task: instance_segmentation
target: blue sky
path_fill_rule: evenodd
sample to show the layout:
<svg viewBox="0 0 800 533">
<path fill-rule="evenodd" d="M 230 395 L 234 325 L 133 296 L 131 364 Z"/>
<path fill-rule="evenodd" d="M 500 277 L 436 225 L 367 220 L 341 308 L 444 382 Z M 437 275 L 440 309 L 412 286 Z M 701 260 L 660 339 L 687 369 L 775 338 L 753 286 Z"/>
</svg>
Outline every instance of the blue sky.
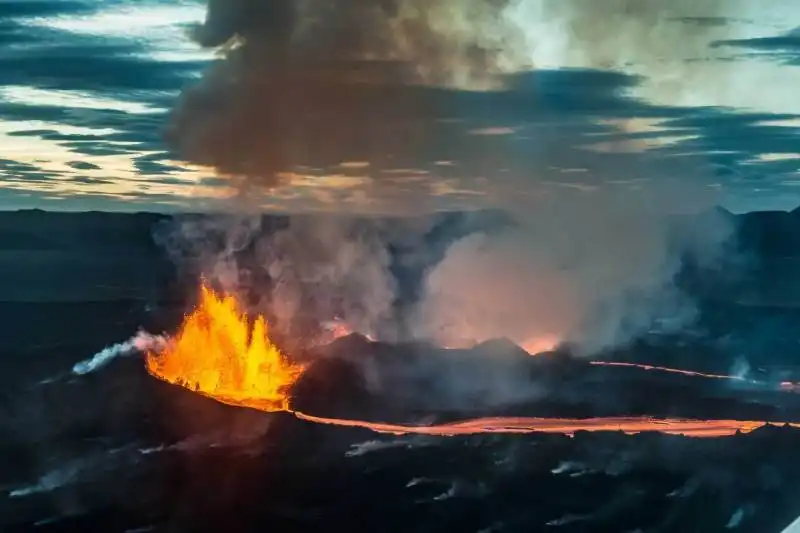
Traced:
<svg viewBox="0 0 800 533">
<path fill-rule="evenodd" d="M 423 190 L 430 208 L 476 206 L 495 194 L 555 194 L 565 190 L 593 195 L 599 188 L 670 186 L 671 191 L 706 189 L 724 206 L 735 211 L 795 208 L 800 202 L 800 3 L 754 0 L 744 16 L 698 21 L 689 13 L 675 24 L 718 24 L 736 39 L 715 40 L 711 31 L 703 54 L 637 64 L 635 59 L 599 68 L 597 59 L 564 47 L 556 21 L 533 17 L 527 25 L 538 39 L 529 52 L 536 72 L 516 74 L 511 88 L 503 92 L 415 90 L 423 101 L 443 102 L 451 114 L 416 117 L 426 130 L 435 131 L 437 142 L 403 149 L 391 163 L 378 165 L 368 157 L 375 154 L 375 139 L 382 140 L 380 111 L 370 116 L 370 124 L 355 122 L 375 131 L 370 149 L 359 152 L 359 144 L 332 143 L 342 153 L 307 149 L 283 171 L 287 178 L 268 195 L 265 207 L 278 211 L 355 209 L 372 200 L 374 173 L 381 173 L 393 194 L 411 186 Z M 76 210 L 196 210 L 215 205 L 230 194 L 226 179 L 169 149 L 162 135 L 182 89 L 196 84 L 214 59 L 214 50 L 202 50 L 187 37 L 187 26 L 204 20 L 205 3 L 185 0 L 0 0 L 0 209 L 38 208 Z M 324 141 L 322 133 L 307 142 L 312 149 Z"/>
</svg>

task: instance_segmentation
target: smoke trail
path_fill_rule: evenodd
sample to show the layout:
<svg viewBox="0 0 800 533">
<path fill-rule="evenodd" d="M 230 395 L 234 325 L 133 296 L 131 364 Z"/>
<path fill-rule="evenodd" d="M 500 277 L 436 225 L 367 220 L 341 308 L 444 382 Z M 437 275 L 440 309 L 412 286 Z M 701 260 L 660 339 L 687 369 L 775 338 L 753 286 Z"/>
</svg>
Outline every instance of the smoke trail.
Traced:
<svg viewBox="0 0 800 533">
<path fill-rule="evenodd" d="M 89 359 L 77 363 L 73 366 L 72 373 L 78 375 L 84 375 L 95 371 L 105 366 L 118 357 L 130 355 L 137 352 L 143 352 L 149 350 L 157 350 L 162 349 L 167 340 L 161 336 L 152 335 L 146 332 L 140 331 L 133 337 L 127 341 L 107 347 L 102 350 Z"/>
</svg>

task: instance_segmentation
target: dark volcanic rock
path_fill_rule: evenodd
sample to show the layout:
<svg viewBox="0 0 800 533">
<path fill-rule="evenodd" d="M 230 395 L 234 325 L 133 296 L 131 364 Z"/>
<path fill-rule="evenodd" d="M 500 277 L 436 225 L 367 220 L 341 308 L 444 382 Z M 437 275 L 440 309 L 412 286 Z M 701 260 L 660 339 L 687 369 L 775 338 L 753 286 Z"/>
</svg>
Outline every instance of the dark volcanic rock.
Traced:
<svg viewBox="0 0 800 533">
<path fill-rule="evenodd" d="M 777 533 L 797 516 L 800 496 L 799 430 L 769 426 L 746 435 L 717 439 L 692 439 L 654 434 L 578 433 L 574 438 L 558 435 L 480 435 L 456 438 L 378 435 L 367 430 L 311 424 L 286 413 L 268 413 L 228 406 L 148 376 L 138 355 L 119 359 L 92 375 L 71 376 L 71 365 L 145 326 L 152 331 L 172 331 L 196 288 L 196 278 L 183 277 L 153 238 L 153 228 L 171 220 L 158 215 L 28 213 L 0 213 L 0 272 L 0 311 L 7 334 L 0 339 L 3 390 L 0 410 L 0 531 L 57 533 L 322 531 L 441 532 L 633 531 Z M 294 406 L 312 414 L 402 422 L 448 420 L 487 415 L 567 416 L 645 415 L 798 420 L 800 396 L 764 387 L 736 387 L 729 382 L 631 369 L 593 367 L 564 349 L 531 357 L 505 341 L 493 341 L 471 350 L 440 350 L 421 344 L 387 345 L 352 336 L 303 356 L 313 363 L 293 390 Z M 621 360 L 727 372 L 742 354 L 767 382 L 776 366 L 791 375 L 797 352 L 800 220 L 794 213 L 739 216 L 739 248 L 750 268 L 732 286 L 720 272 L 695 272 L 692 286 L 709 299 L 701 304 L 703 343 L 675 337 L 633 345 L 609 356 Z M 424 236 L 430 251 L 417 262 L 392 264 L 405 298 L 412 300 L 424 270 L 442 256 L 450 240 L 482 226 L 452 215 Z M 419 252 L 397 246 L 390 253 L 407 258 Z M 286 221 L 277 217 L 263 226 L 270 232 Z"/>
<path fill-rule="evenodd" d="M 147 527 L 154 531 L 261 531 L 267 528 L 288 531 L 346 530 L 351 531 L 478 531 L 490 528 L 505 532 L 559 531 L 723 531 L 738 516 L 738 532 L 776 533 L 795 517 L 800 472 L 795 453 L 800 431 L 784 428 L 766 428 L 745 436 L 704 440 L 649 434 L 628 436 L 617 433 L 578 433 L 573 439 L 556 435 L 487 436 L 448 438 L 379 436 L 363 430 L 314 425 L 283 414 L 266 414 L 221 405 L 183 390 L 181 398 L 160 399 L 173 407 L 162 414 L 175 429 L 184 428 L 185 437 L 172 446 L 141 454 L 136 461 L 107 461 L 101 465 L 117 475 L 84 477 L 82 483 L 54 489 L 28 500 L 30 521 L 19 515 L 19 507 L 5 507 L 3 531 L 26 531 L 36 516 L 49 516 L 66 497 L 72 497 L 73 512 L 38 526 L 44 532 L 81 531 L 115 532 Z M 189 428 L 186 418 L 206 421 L 205 429 Z"/>
<path fill-rule="evenodd" d="M 722 531 L 736 517 L 739 532 L 776 533 L 792 519 L 800 493 L 800 464 L 795 461 L 799 430 L 780 427 L 763 428 L 748 435 L 717 439 L 692 439 L 654 434 L 579 433 L 572 437 L 540 434 L 439 437 L 379 435 L 363 429 L 311 424 L 286 413 L 266 413 L 227 405 L 147 376 L 140 358 L 132 355 L 84 377 L 65 376 L 17 397 L 17 416 L 4 443 L 3 484 L 9 492 L 0 502 L 0 530 L 57 532 L 124 532 L 139 528 L 156 532 L 289 531 L 345 530 L 350 531 L 569 531 Z M 408 419 L 407 403 L 397 407 L 381 389 L 371 389 L 358 362 L 377 361 L 375 368 L 401 372 L 404 365 L 431 371 L 455 368 L 461 356 L 477 366 L 487 345 L 473 351 L 418 349 L 402 356 L 399 348 L 350 337 L 331 346 L 331 354 L 313 364 L 295 388 L 295 399 L 313 414 L 350 416 L 365 412 L 377 419 Z M 563 365 L 563 360 L 527 356 L 517 359 L 511 349 L 510 364 Z M 569 361 L 575 368 L 569 379 L 599 370 L 579 361 Z M 441 367 L 430 361 L 442 356 Z"/>
<path fill-rule="evenodd" d="M 467 350 L 445 350 L 422 344 L 393 345 L 369 341 L 357 335 L 342 338 L 307 355 L 310 366 L 293 389 L 293 406 L 298 410 L 319 415 L 399 423 L 412 423 L 422 420 L 444 421 L 468 417 L 501 415 L 518 416 L 588 417 L 597 416 L 646 416 L 786 421 L 800 421 L 800 395 L 782 391 L 776 382 L 746 383 L 628 367 L 607 367 L 594 365 L 587 359 L 575 358 L 563 350 L 531 356 L 508 341 L 491 341 Z"/>
<path fill-rule="evenodd" d="M 326 358 L 313 363 L 292 388 L 292 408 L 305 412 L 313 413 L 322 416 L 337 416 L 350 417 L 362 415 L 372 407 L 372 396 L 367 389 L 364 377 L 353 362 L 340 358 Z"/>
</svg>

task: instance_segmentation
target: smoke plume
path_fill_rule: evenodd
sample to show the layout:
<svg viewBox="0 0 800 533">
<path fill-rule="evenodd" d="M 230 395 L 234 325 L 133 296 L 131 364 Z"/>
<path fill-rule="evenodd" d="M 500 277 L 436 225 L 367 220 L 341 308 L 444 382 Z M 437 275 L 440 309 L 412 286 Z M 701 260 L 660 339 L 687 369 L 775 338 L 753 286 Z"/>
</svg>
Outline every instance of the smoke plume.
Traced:
<svg viewBox="0 0 800 533">
<path fill-rule="evenodd" d="M 262 310 L 270 313 L 277 328 L 289 338 L 296 338 L 328 322 L 340 322 L 353 331 L 374 337 L 389 324 L 393 316 L 393 304 L 395 296 L 395 282 L 389 271 L 390 258 L 378 224 L 346 218 L 331 217 L 323 219 L 299 216 L 292 219 L 288 227 L 258 242 L 257 247 L 258 263 L 267 271 L 270 288 L 261 303 Z"/>
<path fill-rule="evenodd" d="M 414 313 L 415 335 L 448 346 L 467 346 L 495 337 L 505 337 L 532 351 L 545 350 L 563 341 L 586 353 L 622 345 L 655 328 L 662 332 L 674 332 L 694 321 L 697 303 L 676 284 L 686 258 L 708 267 L 718 266 L 733 233 L 729 220 L 715 211 L 707 212 L 701 223 L 688 223 L 690 216 L 678 217 L 670 212 L 678 206 L 668 201 L 657 208 L 646 202 L 643 193 L 605 196 L 599 193 L 587 198 L 562 199 L 519 214 L 516 225 L 495 233 L 474 233 L 453 243 L 442 260 L 427 274 L 422 298 Z"/>
<path fill-rule="evenodd" d="M 463 121 L 453 95 L 502 94 L 510 74 L 556 65 L 628 70 L 665 81 L 664 90 L 679 93 L 694 90 L 693 64 L 715 52 L 710 43 L 733 36 L 725 19 L 743 14 L 740 1 L 576 0 L 363 0 L 344 2 L 313 0 L 210 0 L 205 22 L 192 33 L 199 45 L 220 49 L 220 58 L 197 85 L 186 90 L 174 112 L 166 138 L 181 156 L 224 175 L 242 202 L 272 194 L 298 178 L 336 180 L 365 206 L 380 198 L 397 213 L 427 212 L 439 182 L 432 163 L 465 156 L 483 188 L 476 205 L 510 211 L 515 222 L 510 227 L 462 234 L 437 230 L 437 222 L 368 222 L 342 218 L 292 217 L 284 227 L 264 229 L 254 215 L 184 223 L 168 247 L 192 258 L 202 271 L 229 290 L 259 293 L 259 305 L 288 337 L 303 336 L 301 323 L 340 320 L 361 332 L 393 338 L 405 334 L 454 347 L 503 336 L 521 344 L 543 348 L 565 340 L 589 352 L 625 342 L 669 317 L 674 328 L 694 318 L 695 305 L 674 283 L 686 257 L 711 265 L 724 251 L 731 229 L 721 216 L 690 227 L 675 223 L 674 211 L 699 212 L 712 206 L 717 199 L 706 195 L 713 176 L 695 176 L 693 169 L 666 169 L 661 174 L 687 173 L 681 183 L 654 191 L 631 193 L 603 187 L 611 180 L 651 183 L 663 177 L 646 163 L 628 167 L 607 163 L 603 169 L 586 165 L 597 181 L 596 190 L 543 196 L 538 193 L 552 185 L 543 170 L 574 162 L 568 139 L 532 139 L 530 149 L 543 159 L 517 171 L 512 181 L 500 175 L 508 148 L 451 148 L 469 137 L 443 128 Z M 417 281 L 411 305 L 397 306 L 409 290 L 398 269 Z M 552 160 L 566 154 L 570 161 Z"/>
<path fill-rule="evenodd" d="M 387 171 L 420 159 L 438 142 L 432 123 L 443 119 L 456 120 L 446 95 L 424 97 L 410 86 L 445 86 L 467 89 L 501 88 L 506 74 L 564 65 L 600 69 L 627 69 L 657 79 L 659 90 L 682 94 L 721 88 L 731 80 L 715 80 L 695 67 L 711 54 L 724 52 L 709 45 L 716 40 L 735 37 L 723 19 L 743 14 L 743 2 L 718 0 L 708 2 L 652 0 L 613 0 L 605 3 L 586 0 L 362 0 L 343 2 L 316 0 L 210 0 L 205 22 L 192 33 L 199 45 L 220 49 L 221 57 L 206 73 L 200 83 L 186 90 L 174 112 L 166 138 L 182 157 L 228 176 L 237 192 L 251 194 L 289 181 L 296 175 L 341 174 L 341 162 L 368 163 L 364 194 L 380 195 L 381 187 L 396 185 Z M 424 181 L 414 183 L 417 202 L 429 192 Z"/>
</svg>

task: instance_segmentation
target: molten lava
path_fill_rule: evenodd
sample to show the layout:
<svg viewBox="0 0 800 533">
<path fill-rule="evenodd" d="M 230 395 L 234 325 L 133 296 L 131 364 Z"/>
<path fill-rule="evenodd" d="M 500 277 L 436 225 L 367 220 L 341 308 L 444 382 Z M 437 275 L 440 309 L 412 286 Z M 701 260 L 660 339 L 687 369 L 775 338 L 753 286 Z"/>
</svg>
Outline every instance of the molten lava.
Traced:
<svg viewBox="0 0 800 533">
<path fill-rule="evenodd" d="M 691 437 L 716 437 L 731 436 L 737 433 L 745 434 L 769 424 L 769 421 L 725 420 L 660 419 L 647 417 L 613 417 L 580 419 L 525 417 L 490 417 L 466 420 L 458 422 L 424 426 L 414 426 L 355 420 L 321 417 L 299 412 L 294 412 L 299 419 L 311 422 L 346 427 L 355 427 L 368 429 L 374 432 L 397 435 L 416 434 L 445 437 L 469 435 L 484 433 L 512 434 L 551 433 L 573 436 L 578 432 L 618 431 L 627 434 L 635 434 L 645 432 L 653 432 Z M 798 428 L 800 423 L 789 423 L 783 422 L 778 424 Z"/>
<path fill-rule="evenodd" d="M 146 369 L 154 377 L 207 396 L 223 403 L 266 411 L 288 411 L 298 418 L 313 423 L 365 428 L 378 433 L 450 436 L 480 433 L 524 433 L 541 432 L 573 435 L 578 431 L 620 431 L 631 434 L 646 431 L 701 437 L 715 437 L 749 432 L 764 425 L 764 421 L 655 419 L 647 417 L 630 417 L 579 419 L 520 417 L 491 417 L 438 425 L 418 426 L 391 424 L 371 421 L 320 417 L 292 410 L 289 404 L 288 390 L 304 370 L 303 366 L 292 364 L 270 340 L 266 321 L 261 315 L 252 320 L 242 312 L 234 296 L 217 294 L 203 283 L 198 305 L 186 318 L 174 339 L 157 343 L 146 354 Z M 607 362 L 591 362 L 596 365 L 613 366 L 630 366 L 714 378 L 730 377 L 635 364 Z M 551 344 L 549 339 L 528 343 L 530 353 L 537 353 Z M 335 328 L 334 333 L 350 330 Z"/>
<path fill-rule="evenodd" d="M 217 294 L 203 283 L 197 307 L 188 315 L 176 336 L 160 350 L 147 352 L 146 365 L 148 372 L 155 377 L 172 384 L 178 385 L 228 404 L 251 407 L 265 411 L 288 410 L 288 390 L 303 370 L 302 366 L 291 364 L 268 337 L 268 327 L 264 318 L 259 316 L 253 321 L 241 310 L 234 296 Z"/>
</svg>

